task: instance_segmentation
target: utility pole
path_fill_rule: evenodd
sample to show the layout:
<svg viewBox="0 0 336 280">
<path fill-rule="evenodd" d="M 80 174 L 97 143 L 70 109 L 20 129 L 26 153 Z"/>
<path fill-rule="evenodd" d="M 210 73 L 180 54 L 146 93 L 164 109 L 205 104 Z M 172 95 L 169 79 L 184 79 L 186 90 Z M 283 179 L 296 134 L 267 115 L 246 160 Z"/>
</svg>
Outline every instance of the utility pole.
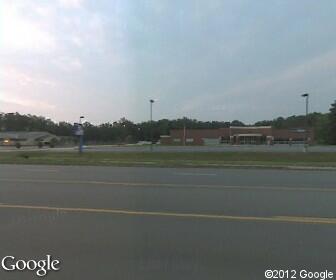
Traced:
<svg viewBox="0 0 336 280">
<path fill-rule="evenodd" d="M 153 150 L 153 103 L 156 102 L 152 99 L 150 99 L 150 142 L 151 140 L 150 148 L 151 153 Z"/>
<path fill-rule="evenodd" d="M 183 134 L 183 145 L 186 146 L 186 118 L 184 118 Z"/>
<path fill-rule="evenodd" d="M 79 121 L 79 131 L 80 129 L 79 134 L 79 152 L 81 155 L 83 151 L 84 135 L 84 131 L 82 123 L 82 119 L 84 119 L 84 116 L 80 116 Z"/>
<path fill-rule="evenodd" d="M 305 129 L 305 137 L 304 152 L 307 152 L 308 150 L 308 126 L 309 126 L 308 122 L 309 106 L 309 94 L 307 93 L 303 94 L 302 93 L 302 97 L 304 97 L 306 102 L 306 112 Z"/>
</svg>

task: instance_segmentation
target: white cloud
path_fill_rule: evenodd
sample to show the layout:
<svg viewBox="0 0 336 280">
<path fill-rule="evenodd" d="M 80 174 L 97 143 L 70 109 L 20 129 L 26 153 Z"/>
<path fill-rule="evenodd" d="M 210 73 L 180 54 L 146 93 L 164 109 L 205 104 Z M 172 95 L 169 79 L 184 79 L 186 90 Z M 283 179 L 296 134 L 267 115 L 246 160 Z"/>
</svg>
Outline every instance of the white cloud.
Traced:
<svg viewBox="0 0 336 280">
<path fill-rule="evenodd" d="M 70 40 L 76 47 L 83 47 L 83 42 L 82 38 L 79 37 L 75 35 L 71 37 Z"/>
<path fill-rule="evenodd" d="M 0 101 L 1 105 L 0 107 L 2 112 L 18 112 L 26 113 L 39 112 L 39 114 L 48 114 L 56 108 L 55 104 L 52 104 L 49 100 L 50 93 L 54 91 L 57 85 L 57 83 L 40 75 L 22 71 L 18 68 L 9 65 L 5 65 L 0 70 L 1 81 L 0 88 Z"/>
<path fill-rule="evenodd" d="M 59 3 L 61 7 L 66 8 L 80 8 L 82 5 L 83 1 L 81 0 L 59 0 Z"/>
<path fill-rule="evenodd" d="M 75 57 L 65 56 L 61 56 L 52 60 L 52 63 L 58 67 L 61 70 L 65 72 L 69 72 L 78 71 L 82 69 L 82 65 L 81 60 Z"/>
<path fill-rule="evenodd" d="M 80 48 L 93 46 L 97 48 L 102 47 L 105 42 L 105 27 L 103 19 L 101 15 L 85 9 L 81 9 L 70 14 L 62 13 L 62 10 L 69 8 L 78 8 L 82 6 L 83 1 L 79 0 L 59 0 L 59 3 L 51 1 L 39 2 L 31 0 L 21 1 L 13 0 L 1 4 L 0 27 L 0 32 L 1 36 L 0 47 L 1 54 L 7 55 L 11 54 L 15 55 L 20 54 L 46 54 L 58 52 L 68 52 L 75 46 Z"/>
<path fill-rule="evenodd" d="M 24 17 L 20 12 L 21 6 L 16 4 L 16 2 L 8 2 L 2 5 L 3 12 L 0 18 L 1 49 L 2 51 L 11 52 L 23 51 L 46 52 L 54 51 L 56 47 L 56 39 L 51 33 L 44 29 L 43 25 L 37 23 L 27 17 Z"/>
<path fill-rule="evenodd" d="M 36 110 L 43 111 L 47 112 L 49 110 L 53 110 L 57 107 L 56 106 L 47 102 L 39 100 L 28 98 L 30 99 L 23 98 L 21 94 L 9 93 L 1 92 L 1 95 L 0 102 L 5 103 L 11 105 L 11 109 L 13 105 L 36 111 Z M 3 107 L 2 107 L 1 111 L 8 111 L 9 108 Z"/>
<path fill-rule="evenodd" d="M 242 81 L 236 86 L 226 89 L 220 94 L 216 94 L 212 93 L 194 98 L 181 106 L 181 110 L 185 115 L 203 112 L 205 110 L 210 110 L 219 115 L 223 112 L 227 115 L 235 116 L 236 115 L 246 115 L 246 109 L 250 113 L 254 110 L 265 111 L 264 105 L 270 107 L 269 100 L 273 100 L 272 106 L 277 101 L 277 107 L 270 109 L 277 114 L 282 114 L 281 110 L 290 110 L 291 106 L 286 99 L 294 94 L 299 97 L 302 92 L 311 91 L 317 95 L 321 93 L 327 85 L 333 81 L 332 73 L 336 72 L 336 49 L 300 64 L 288 68 L 284 71 L 271 76 L 260 79 Z M 213 106 L 205 108 L 203 104 L 208 104 Z"/>
<path fill-rule="evenodd" d="M 103 16 L 99 13 L 91 11 L 82 7 L 83 1 L 75 0 L 44 1 L 26 0 L 12 0 L 1 4 L 0 27 L 1 38 L 0 43 L 0 53 L 1 63 L 0 74 L 1 78 L 0 89 L 0 102 L 6 103 L 7 107 L 1 107 L 1 111 L 5 108 L 12 109 L 16 107 L 25 111 L 29 109 L 33 112 L 55 108 L 55 104 L 60 104 L 67 95 L 65 89 L 69 88 L 68 81 L 62 78 L 62 74 L 66 74 L 80 71 L 83 67 L 85 60 L 92 58 L 86 56 L 86 52 L 96 52 L 104 49 L 105 42 L 105 24 Z M 69 8 L 80 8 L 73 11 L 63 11 Z M 74 85 L 75 89 L 82 87 L 79 83 Z M 79 55 L 77 51 L 82 51 Z"/>
<path fill-rule="evenodd" d="M 78 26 L 77 36 L 85 46 L 91 50 L 95 50 L 96 52 L 100 52 L 105 48 L 106 44 L 105 19 L 99 14 L 91 13 L 90 14 L 86 14 L 86 18 L 85 22 L 81 22 L 81 25 Z"/>
<path fill-rule="evenodd" d="M 38 75 L 34 75 L 30 73 L 27 73 L 9 65 L 4 65 L 6 66 L 1 69 L 0 70 L 0 74 L 2 78 L 2 82 L 1 87 L 5 86 L 8 87 L 13 87 L 17 88 L 20 87 L 36 87 L 43 86 L 54 87 L 56 86 L 56 82 L 46 78 L 40 77 Z"/>
</svg>

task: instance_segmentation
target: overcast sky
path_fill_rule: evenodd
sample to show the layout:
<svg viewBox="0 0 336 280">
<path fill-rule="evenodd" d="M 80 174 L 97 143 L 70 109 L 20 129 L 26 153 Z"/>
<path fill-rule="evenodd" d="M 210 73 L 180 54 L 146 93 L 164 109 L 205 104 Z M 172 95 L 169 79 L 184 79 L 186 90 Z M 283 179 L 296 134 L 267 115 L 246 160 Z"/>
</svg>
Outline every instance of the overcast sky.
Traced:
<svg viewBox="0 0 336 280">
<path fill-rule="evenodd" d="M 57 121 L 75 121 L 83 114 L 89 122 L 98 123 L 118 120 L 122 116 L 136 122 L 149 119 L 149 97 L 157 100 L 154 106 L 154 119 L 175 118 L 185 116 L 202 120 L 219 120 L 228 121 L 236 119 L 249 123 L 259 120 L 304 113 L 304 101 L 299 95 L 305 92 L 311 92 L 311 111 L 326 112 L 336 97 L 336 38 L 335 34 L 336 18 L 336 1 L 296 0 L 244 0 L 221 1 L 213 0 L 50 0 L 0 0 L 0 112 L 16 112 L 42 115 Z"/>
</svg>

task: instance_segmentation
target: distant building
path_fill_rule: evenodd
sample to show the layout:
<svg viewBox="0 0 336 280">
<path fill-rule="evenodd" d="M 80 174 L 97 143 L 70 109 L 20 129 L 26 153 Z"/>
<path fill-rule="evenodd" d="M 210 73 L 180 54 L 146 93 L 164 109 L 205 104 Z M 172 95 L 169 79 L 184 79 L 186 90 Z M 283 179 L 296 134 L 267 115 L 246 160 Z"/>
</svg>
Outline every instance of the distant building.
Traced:
<svg viewBox="0 0 336 280">
<path fill-rule="evenodd" d="M 57 136 L 52 134 L 48 132 L 44 132 L 38 131 L 34 132 L 18 131 L 9 131 L 7 132 L 0 132 L 0 145 L 3 146 L 33 146 L 44 145 L 53 146 L 60 140 Z"/>
<path fill-rule="evenodd" d="M 301 128 L 285 129 L 277 129 L 270 126 L 254 127 L 241 127 L 231 126 L 233 127 L 214 129 L 174 129 L 170 131 L 170 135 L 165 135 L 161 136 L 160 143 L 166 145 L 197 145 L 234 144 L 240 145 L 241 144 L 275 144 L 273 143 L 285 144 L 304 143 L 307 136 L 309 143 L 314 143 L 314 131 L 311 129 L 306 130 Z"/>
</svg>

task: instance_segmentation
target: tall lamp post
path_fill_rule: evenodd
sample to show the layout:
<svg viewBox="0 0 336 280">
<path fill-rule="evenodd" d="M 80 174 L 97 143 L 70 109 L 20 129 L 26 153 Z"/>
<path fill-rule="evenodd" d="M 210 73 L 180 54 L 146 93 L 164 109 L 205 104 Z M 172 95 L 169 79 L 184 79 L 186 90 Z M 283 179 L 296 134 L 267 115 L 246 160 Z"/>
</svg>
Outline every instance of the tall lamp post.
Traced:
<svg viewBox="0 0 336 280">
<path fill-rule="evenodd" d="M 309 105 L 309 94 L 307 93 L 300 95 L 305 98 L 306 102 L 306 114 L 305 127 L 306 125 L 305 132 L 305 138 L 304 151 L 307 152 L 308 150 L 308 121 Z"/>
<path fill-rule="evenodd" d="M 186 125 L 184 122 L 183 133 L 183 145 L 186 146 Z"/>
<path fill-rule="evenodd" d="M 81 154 L 83 151 L 84 134 L 84 130 L 82 124 L 82 119 L 84 119 L 84 116 L 80 116 L 79 121 L 79 127 L 80 125 L 79 130 L 80 128 L 79 137 L 79 153 Z"/>
<path fill-rule="evenodd" d="M 151 142 L 150 147 L 150 151 L 153 151 L 153 103 L 156 102 L 152 99 L 150 99 L 150 140 Z"/>
</svg>

